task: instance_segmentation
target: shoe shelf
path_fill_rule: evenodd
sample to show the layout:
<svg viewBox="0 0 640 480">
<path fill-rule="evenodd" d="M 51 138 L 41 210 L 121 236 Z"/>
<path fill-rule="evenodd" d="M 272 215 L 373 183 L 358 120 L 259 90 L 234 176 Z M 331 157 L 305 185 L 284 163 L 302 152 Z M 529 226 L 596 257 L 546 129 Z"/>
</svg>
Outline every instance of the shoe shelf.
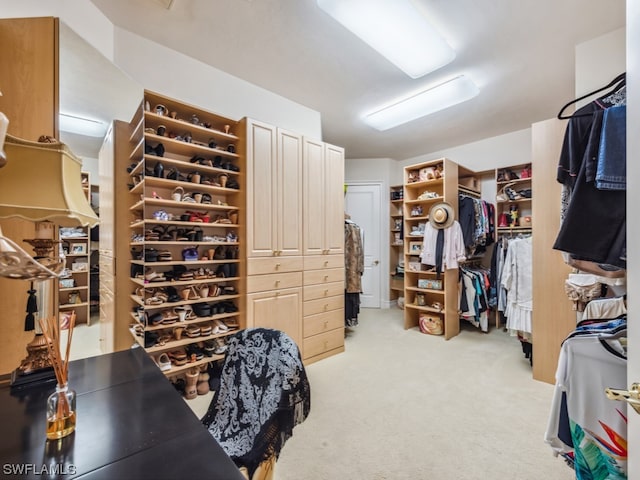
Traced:
<svg viewBox="0 0 640 480">
<path fill-rule="evenodd" d="M 405 288 L 409 291 L 419 292 L 430 293 L 440 295 L 444 295 L 444 290 L 431 289 L 427 289 L 415 287 L 407 287 Z"/>
<path fill-rule="evenodd" d="M 407 303 L 409 304 L 405 304 L 405 308 L 408 308 L 414 310 L 433 313 L 442 314 L 444 313 L 443 310 L 432 307 L 425 305 L 424 306 L 418 305 L 414 303 Z"/>
<path fill-rule="evenodd" d="M 199 136 L 204 137 L 213 138 L 228 143 L 236 142 L 239 140 L 237 136 L 231 133 L 226 133 L 222 131 L 204 127 L 181 119 L 162 116 L 150 111 L 144 111 L 145 126 L 156 129 L 161 125 L 165 125 L 167 133 L 173 132 L 180 136 L 186 131 Z"/>
<path fill-rule="evenodd" d="M 65 309 L 76 308 L 85 307 L 89 305 L 89 303 L 87 302 L 79 302 L 81 303 L 63 304 L 59 304 L 59 309 Z"/>
<path fill-rule="evenodd" d="M 196 367 L 212 362 L 220 360 L 224 358 L 224 354 L 214 354 L 211 356 L 207 356 L 206 353 L 203 359 L 197 360 L 193 362 L 188 361 L 186 364 L 178 366 L 173 364 L 170 369 L 165 370 L 161 371 L 168 377 L 176 375 L 184 372 Z"/>
<path fill-rule="evenodd" d="M 179 286 L 202 285 L 210 283 L 216 283 L 231 282 L 239 280 L 239 277 L 213 277 L 211 278 L 203 279 L 183 280 L 160 282 L 149 281 L 133 277 L 132 282 L 144 287 L 154 287 L 156 288 L 172 286 Z M 151 262 L 146 264 L 149 265 L 161 262 Z M 206 297 L 210 299 L 215 297 Z M 185 262 L 180 263 L 185 265 Z"/>
<path fill-rule="evenodd" d="M 177 302 L 164 302 L 159 304 L 151 305 L 145 304 L 143 299 L 139 296 L 131 293 L 132 300 L 138 305 L 142 307 L 146 310 L 161 309 L 168 309 L 183 305 L 191 305 L 199 303 L 204 303 L 213 302 L 217 303 L 222 301 L 238 299 L 240 295 L 221 295 L 214 297 L 199 298 L 197 299 L 181 300 Z M 156 286 L 152 283 L 148 284 L 145 286 Z"/>
<path fill-rule="evenodd" d="M 75 290 L 86 290 L 90 287 L 86 286 L 75 286 L 77 287 L 59 288 L 58 291 L 61 292 L 71 292 Z"/>
<path fill-rule="evenodd" d="M 411 200 L 405 201 L 406 206 L 407 205 L 418 205 L 426 203 L 435 203 L 439 202 L 444 201 L 444 197 L 442 196 L 436 196 L 438 197 L 433 197 L 421 199 Z"/>
<path fill-rule="evenodd" d="M 172 323 L 147 326 L 145 327 L 146 331 L 165 330 L 172 327 L 181 326 L 187 326 L 193 324 L 204 323 L 209 322 L 213 320 L 220 320 L 224 321 L 238 316 L 238 312 L 233 312 L 229 313 L 219 314 L 203 317 L 198 317 L 195 319 L 181 321 L 177 321 Z M 131 315 L 134 320 L 144 327 L 144 325 L 140 322 L 135 313 L 132 312 Z"/>
<path fill-rule="evenodd" d="M 151 355 L 226 336 L 245 325 L 241 302 L 245 265 L 240 251 L 232 252 L 245 245 L 237 239 L 242 226 L 237 220 L 245 215 L 235 215 L 244 209 L 243 179 L 245 172 L 244 156 L 236 152 L 242 150 L 237 132 L 238 122 L 150 91 L 145 91 L 144 99 L 132 119 L 128 176 L 130 198 L 129 213 L 130 248 L 134 247 L 134 257 L 130 261 L 132 290 L 141 289 L 130 295 L 131 315 L 137 326 L 129 328 L 133 338 Z M 207 303 L 213 305 L 227 301 L 228 311 L 182 321 L 146 325 L 138 319 L 136 311 L 152 312 L 172 312 L 176 307 Z M 227 332 L 189 338 L 186 334 L 172 336 L 166 343 L 145 348 L 145 333 L 148 344 L 179 327 L 216 321 L 228 322 L 236 326 Z M 222 354 L 163 370 L 167 376 L 182 373 L 190 368 L 223 358 Z M 169 301 L 158 293 L 160 304 L 145 304 L 155 293 L 151 289 L 165 289 L 173 295 L 169 286 L 184 294 L 179 301 Z M 207 284 L 222 295 L 193 298 L 180 291 L 192 286 L 195 292 Z M 211 267 L 210 277 L 175 280 L 183 270 L 193 270 Z M 181 249 L 196 247 L 201 258 L 208 253 L 209 259 L 183 260 Z M 150 259 L 151 248 L 172 260 L 145 261 L 145 251 Z M 145 271 L 163 273 L 161 281 L 148 281 L 144 275 Z M 213 251 L 220 247 L 232 258 L 214 258 Z M 219 266 L 235 276 L 212 276 Z M 202 195 L 207 203 L 184 200 L 186 194 L 195 199 Z M 218 309 L 212 307 L 213 312 L 223 312 L 220 304 Z M 197 238 L 201 241 L 190 241 L 183 238 Z M 206 221 L 193 221 L 202 218 Z"/>
<path fill-rule="evenodd" d="M 519 233 L 524 234 L 532 232 L 532 194 L 531 190 L 532 174 L 532 164 L 519 164 L 500 168 L 495 170 L 496 186 L 496 216 L 495 220 L 496 230 L 499 234 L 508 234 Z M 516 194 L 522 198 L 508 199 L 507 189 L 513 190 L 510 195 Z M 522 197 L 519 191 L 528 190 L 527 197 Z"/>
<path fill-rule="evenodd" d="M 187 346 L 191 344 L 224 337 L 232 334 L 236 332 L 238 328 L 230 328 L 229 331 L 203 336 L 183 338 L 179 340 L 169 340 L 165 342 L 151 347 L 144 347 L 144 338 L 137 333 L 134 328 L 130 328 L 130 332 L 135 339 L 137 343 L 145 349 L 147 353 L 152 354 L 174 350 L 181 347 Z M 174 330 L 178 325 L 167 325 L 163 330 Z M 221 354 L 218 358 L 224 358 Z M 213 357 L 207 357 L 211 359 Z"/>
</svg>

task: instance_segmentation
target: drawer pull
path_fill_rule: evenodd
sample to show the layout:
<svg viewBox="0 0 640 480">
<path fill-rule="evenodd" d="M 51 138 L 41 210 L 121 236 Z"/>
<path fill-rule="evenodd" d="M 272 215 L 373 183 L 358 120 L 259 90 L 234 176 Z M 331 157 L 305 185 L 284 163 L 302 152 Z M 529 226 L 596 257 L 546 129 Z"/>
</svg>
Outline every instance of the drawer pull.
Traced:
<svg viewBox="0 0 640 480">
<path fill-rule="evenodd" d="M 327 288 L 324 292 L 324 296 L 327 296 L 329 292 L 329 291 Z"/>
<path fill-rule="evenodd" d="M 276 280 L 275 282 L 275 286 L 278 287 L 280 284 L 281 283 L 280 280 Z"/>
<path fill-rule="evenodd" d="M 327 311 L 329 306 L 330 305 L 326 304 L 324 306 L 324 310 Z"/>
<path fill-rule="evenodd" d="M 329 265 L 329 261 L 325 261 L 324 264 L 325 268 L 326 267 Z"/>
<path fill-rule="evenodd" d="M 324 349 L 327 350 L 328 348 L 328 341 L 325 340 L 324 343 Z"/>
<path fill-rule="evenodd" d="M 324 278 L 325 281 L 327 281 L 329 277 L 328 275 L 325 275 Z"/>
<path fill-rule="evenodd" d="M 275 268 L 277 271 L 280 267 L 281 265 L 280 263 L 276 263 L 278 264 L 275 264 Z"/>
<path fill-rule="evenodd" d="M 327 329 L 328 327 L 328 321 L 325 321 L 324 324 L 324 328 Z"/>
</svg>

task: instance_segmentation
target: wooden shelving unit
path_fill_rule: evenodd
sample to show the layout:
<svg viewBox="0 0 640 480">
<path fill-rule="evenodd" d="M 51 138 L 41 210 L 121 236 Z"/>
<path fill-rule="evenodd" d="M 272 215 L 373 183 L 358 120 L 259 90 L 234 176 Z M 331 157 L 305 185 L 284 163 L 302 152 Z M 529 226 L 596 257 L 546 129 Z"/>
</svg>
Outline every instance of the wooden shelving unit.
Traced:
<svg viewBox="0 0 640 480">
<path fill-rule="evenodd" d="M 245 161 L 239 150 L 238 122 L 150 91 L 145 91 L 144 99 L 131 124 L 129 170 L 129 219 L 118 220 L 129 224 L 131 257 L 130 300 L 130 331 L 134 339 L 154 358 L 163 353 L 184 349 L 189 356 L 191 349 L 208 341 L 216 340 L 245 327 L 244 306 L 240 299 L 244 289 L 245 261 L 240 253 L 244 211 Z M 202 357 L 164 371 L 165 375 L 173 377 L 191 368 L 223 357 L 219 355 Z M 182 332 L 187 328 L 213 326 L 212 334 L 189 337 Z M 204 304 L 217 312 L 197 316 Z M 180 309 L 191 311 L 190 317 L 180 321 L 178 317 Z M 226 331 L 216 330 L 219 321 L 228 326 Z M 159 323 L 152 322 L 159 315 L 166 318 Z M 209 286 L 206 297 L 201 289 Z"/>
<path fill-rule="evenodd" d="M 389 238 L 390 251 L 389 256 L 390 280 L 389 281 L 389 299 L 393 301 L 404 295 L 404 275 L 402 272 L 402 268 L 398 269 L 399 266 L 404 264 L 403 251 L 404 244 L 403 227 L 403 185 L 395 185 L 390 187 L 390 205 L 389 209 L 390 213 L 389 229 L 390 233 Z"/>
<path fill-rule="evenodd" d="M 459 165 L 448 159 L 442 158 L 437 160 L 411 165 L 404 168 L 403 203 L 404 237 L 404 292 L 405 302 L 404 325 L 405 329 L 418 327 L 421 314 L 436 315 L 442 317 L 444 328 L 444 338 L 449 339 L 457 335 L 461 329 L 458 313 L 458 271 L 450 268 L 441 273 L 442 290 L 418 288 L 418 280 L 436 280 L 436 273 L 428 270 L 427 266 L 421 264 L 419 256 L 422 248 L 424 227 L 428 221 L 429 210 L 435 204 L 444 201 L 450 204 L 456 213 L 458 209 Z M 424 171 L 430 172 L 439 171 L 439 178 L 424 178 Z M 468 172 L 460 168 L 460 172 Z"/>
<path fill-rule="evenodd" d="M 531 164 L 520 164 L 495 170 L 496 186 L 496 217 L 495 222 L 497 235 L 506 234 L 530 233 L 532 229 L 532 193 L 527 197 L 517 192 L 527 190 L 531 193 L 532 183 L 532 173 Z M 509 178 L 516 175 L 518 178 Z"/>
</svg>

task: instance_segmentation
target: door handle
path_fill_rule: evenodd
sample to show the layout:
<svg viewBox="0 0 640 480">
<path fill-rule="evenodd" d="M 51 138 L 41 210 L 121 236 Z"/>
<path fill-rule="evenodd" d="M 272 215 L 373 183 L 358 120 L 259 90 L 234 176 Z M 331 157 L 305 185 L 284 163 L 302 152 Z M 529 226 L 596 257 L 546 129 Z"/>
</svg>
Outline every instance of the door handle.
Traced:
<svg viewBox="0 0 640 480">
<path fill-rule="evenodd" d="M 376 266 L 380 263 L 379 260 L 376 260 L 371 263 L 375 266 Z"/>
<path fill-rule="evenodd" d="M 625 401 L 631 406 L 632 406 L 637 413 L 640 414 L 640 383 L 633 383 L 629 391 L 625 390 L 606 388 L 605 391 L 606 394 L 609 399 L 619 401 Z"/>
</svg>

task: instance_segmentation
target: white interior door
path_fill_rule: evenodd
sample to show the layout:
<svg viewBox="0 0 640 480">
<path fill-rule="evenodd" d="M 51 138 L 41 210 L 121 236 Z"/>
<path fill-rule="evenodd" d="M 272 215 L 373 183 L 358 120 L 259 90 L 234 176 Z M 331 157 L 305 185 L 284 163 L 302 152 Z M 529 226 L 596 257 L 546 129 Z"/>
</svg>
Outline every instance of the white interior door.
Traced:
<svg viewBox="0 0 640 480">
<path fill-rule="evenodd" d="M 361 308 L 381 308 L 381 285 L 382 281 L 381 274 L 382 270 L 381 265 L 381 184 L 375 184 L 348 184 L 345 199 L 345 212 L 351 216 L 351 220 L 359 226 L 362 232 L 364 247 L 364 272 L 362 280 Z"/>
</svg>

